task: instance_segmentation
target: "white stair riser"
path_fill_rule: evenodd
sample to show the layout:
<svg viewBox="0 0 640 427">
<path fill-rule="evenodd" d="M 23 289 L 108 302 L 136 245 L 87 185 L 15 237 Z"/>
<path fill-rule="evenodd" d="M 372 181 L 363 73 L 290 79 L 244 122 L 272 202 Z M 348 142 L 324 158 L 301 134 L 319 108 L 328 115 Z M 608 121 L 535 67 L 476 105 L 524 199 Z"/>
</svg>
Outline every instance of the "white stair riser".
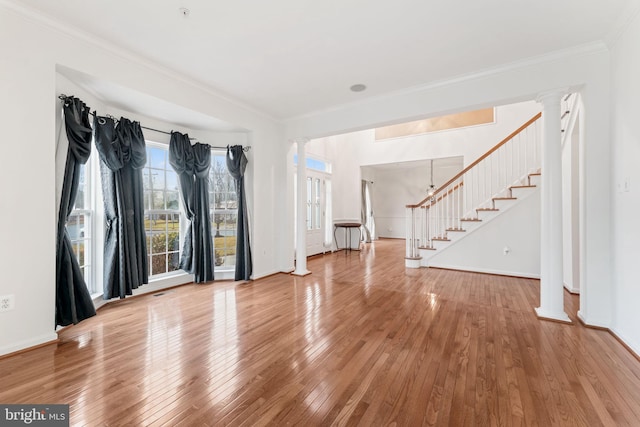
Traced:
<svg viewBox="0 0 640 427">
<path fill-rule="evenodd" d="M 520 199 L 534 192 L 535 192 L 538 187 L 522 187 L 520 188 L 513 188 L 511 189 L 512 197 L 514 197 Z"/>
</svg>

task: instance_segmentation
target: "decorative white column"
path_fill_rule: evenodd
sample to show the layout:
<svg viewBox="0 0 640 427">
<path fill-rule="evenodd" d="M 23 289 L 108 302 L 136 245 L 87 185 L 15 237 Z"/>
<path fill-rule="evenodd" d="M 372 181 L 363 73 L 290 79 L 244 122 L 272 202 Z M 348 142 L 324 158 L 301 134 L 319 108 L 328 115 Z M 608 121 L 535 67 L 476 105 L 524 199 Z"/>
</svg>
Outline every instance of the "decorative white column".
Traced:
<svg viewBox="0 0 640 427">
<path fill-rule="evenodd" d="M 304 276 L 312 273 L 307 270 L 307 241 L 306 243 L 307 231 L 306 227 L 307 221 L 307 208 L 306 163 L 305 145 L 308 139 L 296 139 L 297 147 L 297 202 L 296 215 L 297 219 L 296 224 L 296 266 L 295 270 L 292 274 L 300 276 Z"/>
<path fill-rule="evenodd" d="M 571 322 L 564 310 L 563 261 L 562 204 L 562 166 L 561 143 L 561 98 L 568 90 L 558 90 L 538 95 L 537 101 L 542 103 L 543 109 L 543 129 L 541 145 L 541 260 L 540 289 L 540 307 L 535 309 L 538 317 L 563 322 Z"/>
</svg>

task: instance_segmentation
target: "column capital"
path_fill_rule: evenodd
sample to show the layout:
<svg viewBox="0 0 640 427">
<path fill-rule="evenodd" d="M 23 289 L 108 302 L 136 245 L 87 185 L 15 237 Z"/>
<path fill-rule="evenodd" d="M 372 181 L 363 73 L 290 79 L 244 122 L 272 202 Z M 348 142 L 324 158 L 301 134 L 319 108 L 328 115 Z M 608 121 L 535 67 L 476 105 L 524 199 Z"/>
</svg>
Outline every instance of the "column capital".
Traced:
<svg viewBox="0 0 640 427">
<path fill-rule="evenodd" d="M 293 143 L 300 144 L 304 145 L 310 141 L 310 138 L 306 137 L 297 137 L 299 138 L 294 138 L 291 140 Z"/>
<path fill-rule="evenodd" d="M 569 87 L 561 87 L 563 88 L 558 88 L 551 90 L 546 91 L 539 93 L 536 97 L 536 102 L 544 104 L 549 102 L 558 103 L 561 98 L 569 92 Z"/>
</svg>

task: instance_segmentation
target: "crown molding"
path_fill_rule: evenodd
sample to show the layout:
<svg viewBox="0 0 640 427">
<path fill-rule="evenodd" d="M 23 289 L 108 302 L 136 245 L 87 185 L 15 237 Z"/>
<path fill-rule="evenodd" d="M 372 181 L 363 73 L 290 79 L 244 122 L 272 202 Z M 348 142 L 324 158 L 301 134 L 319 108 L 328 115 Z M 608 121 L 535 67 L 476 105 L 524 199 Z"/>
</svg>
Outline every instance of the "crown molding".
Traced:
<svg viewBox="0 0 640 427">
<path fill-rule="evenodd" d="M 45 27 L 64 35 L 98 47 L 107 51 L 112 55 L 141 66 L 151 71 L 192 87 L 240 108 L 276 123 L 281 124 L 282 120 L 219 91 L 204 82 L 186 77 L 172 69 L 162 66 L 151 60 L 131 51 L 126 47 L 107 41 L 96 36 L 64 23 L 42 12 L 35 9 L 10 0 L 0 0 L 0 6 L 10 10 L 26 20 Z"/>
</svg>

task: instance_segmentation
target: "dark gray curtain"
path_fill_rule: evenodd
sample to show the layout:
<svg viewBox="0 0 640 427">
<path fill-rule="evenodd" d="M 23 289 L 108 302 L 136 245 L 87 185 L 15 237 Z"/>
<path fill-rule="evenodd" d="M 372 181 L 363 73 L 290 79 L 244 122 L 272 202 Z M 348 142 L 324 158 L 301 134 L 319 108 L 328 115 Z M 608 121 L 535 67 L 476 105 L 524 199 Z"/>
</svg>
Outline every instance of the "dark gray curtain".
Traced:
<svg viewBox="0 0 640 427">
<path fill-rule="evenodd" d="M 252 262 L 249 236 L 248 219 L 245 194 L 244 185 L 244 174 L 248 160 L 245 155 L 242 146 L 236 145 L 237 146 L 227 147 L 227 157 L 226 155 L 227 168 L 231 176 L 235 179 L 238 205 L 237 222 L 236 257 L 235 280 L 249 280 L 252 273 Z"/>
<path fill-rule="evenodd" d="M 80 171 L 81 165 L 86 163 L 91 152 L 91 141 L 92 133 L 88 116 L 90 110 L 81 100 L 72 97 L 66 99 L 63 107 L 66 132 L 69 143 L 67 154 L 57 228 L 56 269 L 56 325 L 64 326 L 77 323 L 96 314 L 95 309 L 73 249 L 66 225 L 69 216 L 73 209 L 78 191 Z"/>
<path fill-rule="evenodd" d="M 186 216 L 190 223 L 186 233 L 180 264 L 180 268 L 194 275 L 194 282 L 201 283 L 214 280 L 214 247 L 211 232 L 211 223 L 209 199 L 209 171 L 211 164 L 211 146 L 199 143 L 191 145 L 188 135 L 172 132 L 169 149 L 169 162 L 179 176 L 181 197 Z"/>
<path fill-rule="evenodd" d="M 365 180 L 361 180 L 361 212 L 362 236 L 362 240 L 366 243 L 371 243 L 371 234 L 367 224 L 368 215 L 367 196 L 367 190 L 368 182 Z"/>
<path fill-rule="evenodd" d="M 106 226 L 104 248 L 104 299 L 121 298 L 132 294 L 132 290 L 148 282 L 148 265 L 144 223 L 144 207 L 142 169 L 146 162 L 146 146 L 143 134 L 139 123 L 121 117 L 116 127 L 114 120 L 108 117 L 100 117 L 96 116 L 94 120 L 95 141 L 100 157 L 100 164 Z"/>
</svg>

